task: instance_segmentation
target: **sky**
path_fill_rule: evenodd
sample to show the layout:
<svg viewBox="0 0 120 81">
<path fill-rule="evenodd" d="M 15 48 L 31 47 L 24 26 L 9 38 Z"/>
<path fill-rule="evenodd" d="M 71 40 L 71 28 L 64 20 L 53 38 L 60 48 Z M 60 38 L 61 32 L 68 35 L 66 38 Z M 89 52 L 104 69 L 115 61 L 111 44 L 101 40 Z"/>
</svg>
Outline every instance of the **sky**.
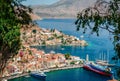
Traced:
<svg viewBox="0 0 120 81">
<path fill-rule="evenodd" d="M 54 3 L 60 0 L 27 0 L 22 2 L 23 4 L 28 6 L 31 5 L 49 5 Z"/>
</svg>

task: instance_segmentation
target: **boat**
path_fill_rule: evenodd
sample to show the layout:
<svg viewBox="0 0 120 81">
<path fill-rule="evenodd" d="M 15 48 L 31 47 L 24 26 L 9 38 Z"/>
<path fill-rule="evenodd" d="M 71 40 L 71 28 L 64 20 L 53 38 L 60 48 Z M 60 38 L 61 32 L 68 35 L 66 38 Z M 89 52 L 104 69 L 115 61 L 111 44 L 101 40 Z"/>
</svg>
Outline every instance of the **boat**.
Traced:
<svg viewBox="0 0 120 81">
<path fill-rule="evenodd" d="M 101 59 L 100 60 L 96 60 L 96 63 L 103 66 L 107 66 L 112 67 L 116 65 L 114 64 L 109 64 L 109 50 L 107 54 L 102 53 L 101 55 L 100 53 L 100 57 Z M 107 55 L 107 56 L 106 57 L 106 55 Z"/>
<path fill-rule="evenodd" d="M 30 75 L 37 78 L 41 79 L 45 79 L 46 78 L 46 74 L 43 72 L 31 72 Z"/>
<path fill-rule="evenodd" d="M 103 66 L 92 61 L 89 61 L 89 57 L 90 56 L 86 55 L 86 60 L 83 66 L 84 69 L 90 70 L 99 74 L 107 76 L 112 76 L 113 72 L 112 74 L 111 68 L 108 68 L 110 67 L 103 65 L 105 66 Z"/>
<path fill-rule="evenodd" d="M 102 66 L 93 62 L 91 63 L 92 62 L 88 63 L 85 63 L 83 66 L 84 69 L 90 70 L 99 74 L 106 76 L 112 76 L 113 73 L 112 72 L 110 68 L 106 66 Z"/>
<path fill-rule="evenodd" d="M 35 70 L 31 72 L 30 71 L 30 76 L 40 79 L 45 80 L 46 78 L 46 74 L 42 71 L 41 71 L 37 68 L 35 68 Z M 42 63 L 44 66 L 43 60 Z M 35 63 L 37 64 L 36 61 Z"/>
<path fill-rule="evenodd" d="M 107 66 L 112 67 L 116 65 L 114 64 L 109 64 L 107 61 L 97 60 L 96 63 L 103 66 Z"/>
</svg>

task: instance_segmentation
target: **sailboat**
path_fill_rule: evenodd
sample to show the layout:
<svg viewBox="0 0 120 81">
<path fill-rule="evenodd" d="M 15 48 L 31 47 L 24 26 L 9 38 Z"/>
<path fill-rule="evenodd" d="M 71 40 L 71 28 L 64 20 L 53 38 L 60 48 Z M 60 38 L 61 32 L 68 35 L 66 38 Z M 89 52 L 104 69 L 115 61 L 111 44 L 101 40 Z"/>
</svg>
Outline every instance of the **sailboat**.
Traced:
<svg viewBox="0 0 120 81">
<path fill-rule="evenodd" d="M 90 62 L 89 59 L 88 54 L 86 57 L 86 61 L 83 66 L 83 68 L 94 72 L 105 76 L 112 76 L 112 72 L 111 69 L 106 66 L 103 66 L 98 64 L 94 62 Z"/>
<path fill-rule="evenodd" d="M 103 53 L 99 55 L 102 55 L 100 57 L 101 59 L 100 60 L 96 60 L 96 63 L 103 66 L 114 66 L 116 64 L 109 64 L 109 53 L 107 53 L 107 56 L 105 56 L 106 54 Z"/>
<path fill-rule="evenodd" d="M 101 65 L 104 66 L 108 65 L 108 63 L 109 57 L 107 55 L 108 59 L 106 59 L 106 57 L 104 53 L 101 53 L 100 56 L 100 60 L 96 60 L 96 63 Z"/>
</svg>

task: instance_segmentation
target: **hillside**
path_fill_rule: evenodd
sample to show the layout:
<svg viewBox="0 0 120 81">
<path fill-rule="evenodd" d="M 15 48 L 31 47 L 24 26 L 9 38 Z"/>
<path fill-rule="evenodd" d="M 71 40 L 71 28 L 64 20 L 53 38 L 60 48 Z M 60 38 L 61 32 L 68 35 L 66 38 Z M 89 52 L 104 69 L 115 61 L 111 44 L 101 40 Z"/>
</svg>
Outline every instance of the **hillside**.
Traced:
<svg viewBox="0 0 120 81">
<path fill-rule="evenodd" d="M 29 13 L 30 16 L 32 20 L 41 20 L 42 18 L 36 14 L 34 13 Z"/>
<path fill-rule="evenodd" d="M 87 7 L 92 6 L 95 2 L 97 0 L 61 0 L 51 5 L 46 5 L 42 6 L 38 5 L 36 6 L 32 6 L 33 12 L 40 16 L 40 17 L 45 18 L 65 18 L 63 17 L 68 18 L 72 18 L 76 17 L 77 13 L 83 9 Z"/>
<path fill-rule="evenodd" d="M 22 28 L 21 31 L 21 40 L 23 45 L 27 44 L 31 46 L 42 45 L 71 45 L 86 46 L 87 44 L 87 42 L 83 40 L 79 40 L 79 38 L 72 36 L 66 35 L 59 31 L 55 29 L 47 29 L 41 28 L 35 25 L 30 26 L 30 24 L 27 29 Z"/>
</svg>

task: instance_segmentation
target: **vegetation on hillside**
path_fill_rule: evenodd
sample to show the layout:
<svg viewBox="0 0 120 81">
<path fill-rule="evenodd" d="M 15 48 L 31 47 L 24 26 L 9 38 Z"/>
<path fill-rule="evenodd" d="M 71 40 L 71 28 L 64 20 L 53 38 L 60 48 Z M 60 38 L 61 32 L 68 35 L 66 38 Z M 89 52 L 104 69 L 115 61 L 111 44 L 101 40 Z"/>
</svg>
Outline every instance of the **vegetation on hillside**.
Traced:
<svg viewBox="0 0 120 81">
<path fill-rule="evenodd" d="M 71 58 L 71 57 L 70 53 L 66 53 L 65 56 L 66 60 L 70 60 Z"/>
</svg>

